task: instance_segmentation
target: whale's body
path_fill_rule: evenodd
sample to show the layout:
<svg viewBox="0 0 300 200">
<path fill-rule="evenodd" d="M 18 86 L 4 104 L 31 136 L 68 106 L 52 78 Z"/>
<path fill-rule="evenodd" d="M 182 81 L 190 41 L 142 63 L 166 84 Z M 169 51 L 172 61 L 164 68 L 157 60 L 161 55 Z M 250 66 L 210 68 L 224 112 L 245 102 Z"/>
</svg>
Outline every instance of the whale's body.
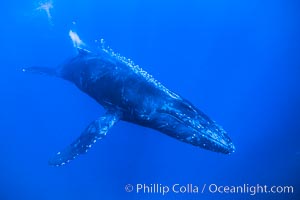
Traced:
<svg viewBox="0 0 300 200">
<path fill-rule="evenodd" d="M 185 99 L 171 91 L 165 87 L 151 76 L 136 65 L 113 53 L 103 50 L 97 54 L 78 48 L 78 55 L 57 69 L 37 67 L 31 67 L 23 70 L 40 73 L 44 73 L 60 77 L 72 82 L 81 90 L 94 99 L 107 110 L 106 114 L 91 123 L 83 132 L 79 138 L 62 151 L 57 154 L 49 163 L 53 165 L 62 165 L 73 159 L 78 155 L 86 152 L 97 139 L 101 139 L 118 120 L 122 120 L 157 130 L 181 141 L 213 151 L 228 154 L 234 152 L 234 146 L 225 131 L 207 116 Z"/>
</svg>

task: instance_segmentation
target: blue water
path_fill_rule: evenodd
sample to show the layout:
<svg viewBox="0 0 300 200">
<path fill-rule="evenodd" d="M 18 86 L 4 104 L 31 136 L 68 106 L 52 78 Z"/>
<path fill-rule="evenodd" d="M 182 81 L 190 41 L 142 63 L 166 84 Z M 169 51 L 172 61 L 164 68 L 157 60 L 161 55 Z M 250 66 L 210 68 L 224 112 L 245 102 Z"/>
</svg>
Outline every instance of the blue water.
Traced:
<svg viewBox="0 0 300 200">
<path fill-rule="evenodd" d="M 268 1 L 253 0 L 205 1 L 194 0 L 188 1 L 133 1 L 109 0 L 63 1 L 53 0 L 49 17 L 44 9 L 37 9 L 41 2 L 34 0 L 1 2 L 1 28 L 0 123 L 0 200 L 28 200 L 137 199 L 176 199 L 183 200 L 206 199 L 262 199 L 295 200 L 300 199 L 300 71 L 300 12 L 299 2 L 282 0 Z M 77 55 L 68 34 L 70 29 L 76 30 L 84 42 L 91 47 L 95 46 L 94 40 L 104 38 L 107 44 L 117 52 L 131 59 L 169 88 L 186 98 L 225 128 L 236 146 L 236 153 L 225 155 L 207 151 L 175 140 L 153 130 L 122 122 L 115 125 L 106 138 L 99 142 L 85 155 L 62 167 L 52 167 L 47 164 L 50 156 L 73 141 L 90 122 L 97 118 L 104 112 L 103 108 L 68 82 L 51 77 L 25 74 L 19 70 L 23 67 L 37 65 L 55 67 L 71 56 Z M 294 186 L 294 194 L 220 194 L 201 191 L 203 184 L 210 184 L 234 186 L 243 185 Z M 177 183 L 182 185 L 191 184 L 199 186 L 199 193 L 168 194 L 128 193 L 124 190 L 125 184 L 160 184 L 170 186 Z"/>
</svg>

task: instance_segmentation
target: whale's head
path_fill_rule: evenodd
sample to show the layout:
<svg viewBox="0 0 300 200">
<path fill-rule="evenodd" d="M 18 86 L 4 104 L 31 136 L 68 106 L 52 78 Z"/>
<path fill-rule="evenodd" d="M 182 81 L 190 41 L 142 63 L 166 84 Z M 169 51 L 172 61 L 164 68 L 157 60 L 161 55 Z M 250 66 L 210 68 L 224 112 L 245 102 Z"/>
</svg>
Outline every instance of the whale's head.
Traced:
<svg viewBox="0 0 300 200">
<path fill-rule="evenodd" d="M 214 123 L 206 127 L 206 128 L 201 130 L 201 134 L 199 142 L 197 145 L 205 149 L 221 153 L 228 154 L 235 152 L 235 147 L 231 139 L 223 128 L 213 122 Z"/>
<path fill-rule="evenodd" d="M 225 130 L 214 122 L 212 121 L 208 121 L 202 124 L 192 123 L 196 126 L 191 126 L 183 127 L 181 131 L 185 133 L 181 135 L 181 140 L 185 142 L 189 143 L 207 150 L 225 154 L 230 154 L 234 152 L 235 152 L 235 147 L 231 139 Z"/>
<path fill-rule="evenodd" d="M 174 98 L 170 101 L 173 103 L 167 103 L 157 111 L 156 118 L 156 123 L 154 128 L 170 136 L 182 141 L 204 149 L 216 152 L 227 154 L 233 153 L 235 151 L 235 147 L 232 141 L 225 130 L 205 114 L 198 109 L 189 102 L 181 98 L 174 99 Z"/>
</svg>

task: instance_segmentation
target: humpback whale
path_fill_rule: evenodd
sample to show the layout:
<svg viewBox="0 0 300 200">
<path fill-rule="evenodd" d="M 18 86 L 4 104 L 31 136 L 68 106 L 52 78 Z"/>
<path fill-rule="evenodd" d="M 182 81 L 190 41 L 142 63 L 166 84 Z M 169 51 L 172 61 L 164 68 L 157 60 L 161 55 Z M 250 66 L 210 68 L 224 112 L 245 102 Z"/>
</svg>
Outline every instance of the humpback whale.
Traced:
<svg viewBox="0 0 300 200">
<path fill-rule="evenodd" d="M 73 83 L 82 91 L 94 99 L 105 108 L 106 113 L 101 116 L 97 119 L 89 124 L 77 139 L 49 160 L 50 165 L 60 166 L 68 163 L 80 154 L 86 153 L 97 140 L 102 139 L 115 124 L 120 120 L 136 124 L 145 127 L 151 128 L 181 141 L 209 150 L 226 154 L 234 152 L 235 148 L 231 140 L 224 129 L 206 115 L 187 100 L 164 86 L 145 71 L 131 61 L 110 50 L 103 48 L 95 52 L 92 52 L 86 49 L 77 47 L 78 54 L 65 63 L 56 68 L 35 66 L 23 68 L 23 72 L 29 72 L 41 74 L 46 74 L 64 79 Z"/>
</svg>

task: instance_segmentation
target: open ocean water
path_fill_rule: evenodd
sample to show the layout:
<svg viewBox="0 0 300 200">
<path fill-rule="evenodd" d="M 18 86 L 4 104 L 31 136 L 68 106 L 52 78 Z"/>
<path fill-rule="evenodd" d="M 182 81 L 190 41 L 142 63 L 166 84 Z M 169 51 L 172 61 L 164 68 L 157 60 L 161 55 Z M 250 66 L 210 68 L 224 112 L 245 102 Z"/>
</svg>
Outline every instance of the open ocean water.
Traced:
<svg viewBox="0 0 300 200">
<path fill-rule="evenodd" d="M 149 200 L 165 199 L 188 200 L 223 199 L 300 200 L 300 7 L 298 0 L 248 0 L 244 1 L 232 0 L 145 1 L 131 0 L 123 1 L 119 0 L 51 1 L 24 0 L 24 1 L 1 1 L 0 26 L 1 51 L 0 62 L 0 109 L 0 200 L 96 200 L 100 199 Z M 120 121 L 110 130 L 106 138 L 98 142 L 88 153 L 61 167 L 48 166 L 48 159 L 56 152 L 72 142 L 90 122 L 96 119 L 105 112 L 101 106 L 70 83 L 54 77 L 23 73 L 22 68 L 36 65 L 56 67 L 77 53 L 69 36 L 69 30 L 76 31 L 82 41 L 91 49 L 97 49 L 96 40 L 104 39 L 109 47 L 124 56 L 131 59 L 167 87 L 186 98 L 224 128 L 232 139 L 236 149 L 235 153 L 228 155 L 212 152 L 178 141 L 157 131 Z M 232 190 L 237 187 L 241 188 L 239 192 Z"/>
</svg>

